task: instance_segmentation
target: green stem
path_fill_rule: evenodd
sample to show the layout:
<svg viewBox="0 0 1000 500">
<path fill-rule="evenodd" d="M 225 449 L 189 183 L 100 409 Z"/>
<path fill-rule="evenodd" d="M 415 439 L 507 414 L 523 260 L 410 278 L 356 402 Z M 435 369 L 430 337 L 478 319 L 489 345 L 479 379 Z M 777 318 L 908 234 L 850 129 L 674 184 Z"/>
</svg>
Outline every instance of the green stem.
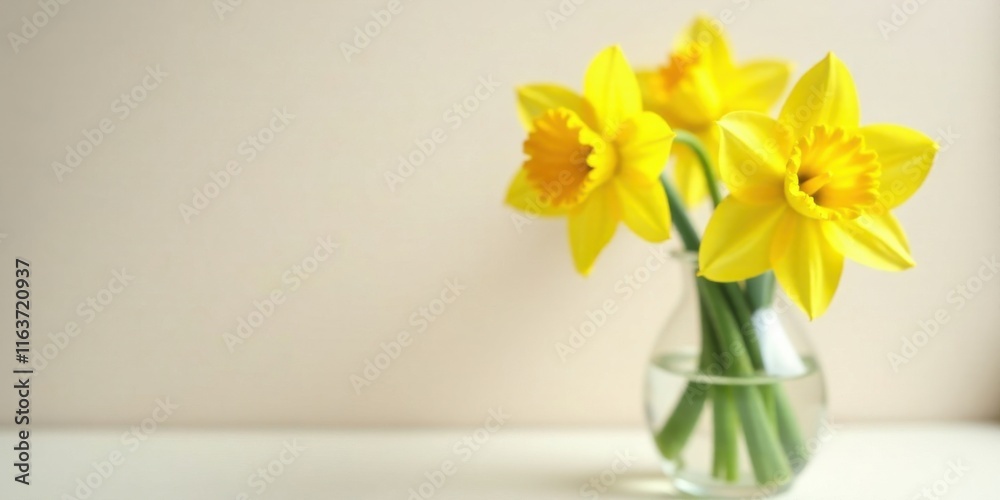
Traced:
<svg viewBox="0 0 1000 500">
<path fill-rule="evenodd" d="M 665 190 L 668 203 L 671 215 L 671 221 L 680 234 L 683 243 L 686 250 L 690 252 L 698 252 L 700 245 L 700 238 L 697 231 L 694 227 L 689 218 L 678 193 L 665 173 L 660 176 L 661 182 Z"/>
<path fill-rule="evenodd" d="M 687 441 L 694 429 L 699 419 L 709 391 L 709 385 L 704 383 L 689 382 L 675 408 L 661 430 L 654 438 L 656 444 L 662 455 L 669 460 L 677 460 Z"/>
<path fill-rule="evenodd" d="M 773 271 L 766 271 L 765 273 L 749 279 L 746 282 L 746 292 L 752 309 L 756 310 L 770 306 L 773 301 L 773 297 L 775 289 L 775 277 Z"/>
<path fill-rule="evenodd" d="M 681 130 L 676 130 L 675 142 L 683 144 L 691 149 L 699 159 L 709 192 L 713 201 L 714 206 L 718 206 L 721 202 L 722 198 L 712 164 L 711 158 L 701 141 L 694 135 L 689 132 Z"/>
<path fill-rule="evenodd" d="M 717 385 L 711 388 L 711 395 L 713 403 L 713 437 L 714 441 L 713 462 L 713 476 L 731 482 L 736 482 L 739 478 L 739 445 L 740 423 L 732 386 Z"/>
<path fill-rule="evenodd" d="M 777 430 L 769 417 L 769 413 L 760 391 L 754 385 L 742 385 L 735 387 L 737 406 L 755 476 L 759 484 L 780 484 L 791 480 L 791 468 Z M 731 375 L 738 377 L 753 377 L 755 372 L 741 332 L 731 309 L 718 283 L 699 277 L 697 281 L 700 294 L 707 306 L 710 320 L 717 335 L 717 343 L 731 355 Z"/>
<path fill-rule="evenodd" d="M 655 437 L 655 442 L 665 458 L 672 460 L 676 460 L 686 444 L 700 417 L 705 402 L 710 390 L 709 384 L 701 382 L 691 382 L 687 384 L 680 400 L 660 431 Z M 708 373 L 713 360 L 712 354 L 717 351 L 714 340 L 714 333 L 709 322 L 704 304 L 700 304 L 701 326 L 702 332 L 699 370 L 703 373 Z"/>
<path fill-rule="evenodd" d="M 728 482 L 736 482 L 739 478 L 739 444 L 740 427 L 732 389 L 727 386 L 712 387 L 706 384 L 710 389 L 709 393 L 713 404 L 713 476 Z M 704 302 L 699 300 L 702 336 L 700 362 L 700 371 L 705 374 L 712 374 L 712 369 L 716 359 L 724 359 L 725 354 L 716 343 L 716 334 L 713 329 L 708 310 Z"/>
<path fill-rule="evenodd" d="M 715 342 L 716 336 L 708 316 L 709 313 L 704 303 L 699 300 L 700 323 L 702 336 L 701 341 L 701 347 L 699 365 L 699 369 L 704 373 L 710 373 L 712 365 L 714 361 L 713 354 L 718 352 L 718 347 Z M 695 275 L 692 279 L 696 279 Z"/>
<path fill-rule="evenodd" d="M 788 456 L 800 455 L 805 447 L 803 438 L 796 421 L 794 410 L 781 387 L 777 385 L 760 385 L 761 396 L 773 424 L 779 431 L 782 444 Z M 736 318 L 740 325 L 754 369 L 762 373 L 766 373 L 766 368 L 763 363 L 759 338 L 752 316 L 752 309 L 749 301 L 753 300 L 742 293 L 736 283 L 721 284 L 725 292 Z M 772 294 L 774 289 L 773 274 L 767 273 L 761 276 L 772 275 L 772 280 L 768 286 L 770 290 L 764 290 L 765 293 Z M 770 297 L 767 301 L 763 307 L 770 306 Z"/>
<path fill-rule="evenodd" d="M 737 283 L 719 283 L 731 307 L 736 319 L 741 327 L 740 330 L 743 335 L 753 366 L 755 370 L 764 370 L 763 361 L 757 336 L 752 321 L 752 313 L 746 297 Z"/>
<path fill-rule="evenodd" d="M 713 405 L 713 477 L 729 482 L 736 482 L 739 478 L 739 440 L 740 434 L 739 415 L 736 409 L 736 403 L 732 386 L 712 386 L 710 393 Z M 703 300 L 699 300 L 701 307 L 702 335 L 709 338 L 702 340 L 702 358 L 705 372 L 711 372 L 713 356 L 716 360 L 725 360 L 727 355 L 724 349 L 720 348 L 716 340 L 717 335 L 713 328 L 708 308 Z M 732 368 L 727 366 L 723 373 L 725 375 L 732 375 Z"/>
<path fill-rule="evenodd" d="M 740 330 L 743 335 L 744 341 L 754 369 L 758 373 L 766 373 L 758 337 L 752 318 L 752 311 L 748 299 L 749 292 L 746 296 L 736 283 L 719 284 L 722 288 L 738 322 L 741 326 Z M 759 389 L 766 409 L 772 424 L 780 430 L 775 401 L 775 392 L 781 392 L 780 386 L 760 385 Z"/>
<path fill-rule="evenodd" d="M 804 442 L 803 437 L 790 402 L 785 392 L 776 387 L 774 394 L 774 407 L 781 441 L 786 453 L 790 458 L 794 472 L 800 471 L 808 458 L 809 451 Z"/>
</svg>

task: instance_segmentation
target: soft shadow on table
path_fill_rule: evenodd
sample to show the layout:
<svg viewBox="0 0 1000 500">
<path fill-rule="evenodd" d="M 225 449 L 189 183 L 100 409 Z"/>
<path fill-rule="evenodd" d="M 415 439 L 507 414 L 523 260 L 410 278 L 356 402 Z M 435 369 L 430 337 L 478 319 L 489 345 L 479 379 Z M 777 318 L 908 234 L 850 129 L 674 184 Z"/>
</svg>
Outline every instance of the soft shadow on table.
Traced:
<svg viewBox="0 0 1000 500">
<path fill-rule="evenodd" d="M 627 499 L 688 499 L 697 498 L 676 490 L 667 478 L 657 471 L 628 471 L 616 475 L 614 482 L 608 486 L 600 485 L 605 491 L 597 490 L 600 498 Z M 585 479 L 573 478 L 571 487 L 575 490 L 580 488 L 585 483 Z M 700 500 L 713 500 L 704 498 Z"/>
<path fill-rule="evenodd" d="M 676 499 L 693 498 L 675 489 L 666 477 L 656 472 L 627 472 L 618 475 L 614 484 L 607 487 L 609 493 L 615 497 L 625 498 L 648 499 L 652 498 L 665 499 Z"/>
<path fill-rule="evenodd" d="M 660 473 L 655 471 L 642 472 L 638 471 L 618 474 L 614 483 L 607 487 L 607 491 L 601 493 L 601 497 L 629 499 L 688 499 L 713 500 L 712 498 L 702 497 L 695 497 L 679 491 L 674 488 L 668 479 Z"/>
</svg>

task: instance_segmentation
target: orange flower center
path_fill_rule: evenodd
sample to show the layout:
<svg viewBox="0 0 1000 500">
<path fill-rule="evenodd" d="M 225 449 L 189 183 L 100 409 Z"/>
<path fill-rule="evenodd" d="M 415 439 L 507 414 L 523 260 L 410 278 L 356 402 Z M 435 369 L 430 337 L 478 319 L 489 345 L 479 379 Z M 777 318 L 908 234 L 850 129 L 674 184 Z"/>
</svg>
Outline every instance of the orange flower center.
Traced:
<svg viewBox="0 0 1000 500">
<path fill-rule="evenodd" d="M 866 148 L 862 137 L 856 132 L 850 132 L 843 129 L 816 126 L 798 141 L 786 166 L 785 193 L 788 203 L 798 212 L 811 218 L 826 220 L 855 219 L 877 202 L 881 168 L 876 153 Z"/>
<path fill-rule="evenodd" d="M 585 126 L 577 116 L 568 110 L 560 108 L 549 110 L 534 122 L 534 127 L 524 145 L 524 153 L 529 156 L 523 166 L 528 172 L 527 177 L 539 192 L 541 200 L 554 206 L 572 206 L 581 202 L 586 196 L 592 183 L 590 174 L 594 169 L 587 162 L 589 156 L 594 150 L 594 146 L 585 144 L 580 135 Z"/>
<path fill-rule="evenodd" d="M 674 89 L 690 74 L 691 69 L 699 64 L 701 60 L 702 50 L 696 43 L 689 43 L 684 48 L 670 54 L 668 64 L 664 66 L 660 67 L 659 71 L 667 91 Z"/>
</svg>

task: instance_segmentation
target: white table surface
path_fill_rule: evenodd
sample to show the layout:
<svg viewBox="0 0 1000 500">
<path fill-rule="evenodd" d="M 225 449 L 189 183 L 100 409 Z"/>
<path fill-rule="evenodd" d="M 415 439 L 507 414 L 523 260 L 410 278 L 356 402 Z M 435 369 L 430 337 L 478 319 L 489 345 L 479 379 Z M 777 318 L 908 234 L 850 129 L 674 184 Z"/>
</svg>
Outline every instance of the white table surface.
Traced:
<svg viewBox="0 0 1000 500">
<path fill-rule="evenodd" d="M 458 443 L 475 428 L 403 431 L 245 430 L 174 430 L 163 428 L 151 433 L 145 441 L 121 440 L 125 429 L 76 431 L 36 429 L 32 442 L 32 486 L 26 487 L 13 483 L 13 467 L 5 464 L 0 496 L 4 500 L 84 498 L 74 491 L 87 476 L 98 486 L 87 498 L 117 500 L 283 499 L 288 500 L 373 499 L 410 499 L 409 491 L 425 480 L 425 474 L 440 469 L 445 459 L 454 463 L 454 473 L 429 497 L 436 500 L 463 499 L 615 499 L 682 498 L 671 491 L 658 470 L 649 436 L 641 429 L 595 429 L 561 430 L 500 428 L 475 452 Z M 793 489 L 782 500 L 910 500 L 923 497 L 922 489 L 947 486 L 941 500 L 1000 500 L 1000 425 L 983 424 L 895 424 L 839 425 Z M 616 476 L 610 489 L 596 496 L 580 492 L 588 479 L 610 469 L 618 453 L 634 456 L 636 461 Z M 12 456 L 13 429 L 0 427 L 2 452 Z M 105 478 L 96 475 L 94 463 L 106 462 L 114 451 L 122 455 L 112 470 L 104 463 Z M 269 467 L 274 473 L 269 484 L 262 476 L 252 477 L 257 469 Z M 287 444 L 303 448 L 296 453 L 280 454 Z M 951 463 L 966 471 L 947 475 Z M 11 463 L 7 455 L 0 462 Z"/>
</svg>

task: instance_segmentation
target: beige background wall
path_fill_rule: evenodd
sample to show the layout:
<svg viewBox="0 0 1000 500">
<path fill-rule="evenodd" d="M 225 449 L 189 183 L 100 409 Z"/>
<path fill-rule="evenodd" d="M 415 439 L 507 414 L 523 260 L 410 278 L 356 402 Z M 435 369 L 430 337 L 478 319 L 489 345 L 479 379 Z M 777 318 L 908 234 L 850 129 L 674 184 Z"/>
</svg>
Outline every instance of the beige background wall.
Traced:
<svg viewBox="0 0 1000 500">
<path fill-rule="evenodd" d="M 959 309 L 953 294 L 1000 251 L 998 13 L 994 1 L 926 1 L 885 39 L 879 29 L 894 14 L 892 1 L 804 2 L 789 0 L 662 2 L 561 1 L 569 15 L 552 29 L 546 11 L 558 12 L 560 2 L 407 1 L 376 38 L 347 62 L 341 48 L 388 2 L 245 1 L 220 17 L 210 1 L 70 1 L 18 51 L 0 46 L 0 156 L 0 254 L 9 270 L 16 255 L 32 260 L 34 346 L 44 355 L 33 398 L 36 423 L 134 423 L 149 415 L 159 397 L 179 405 L 171 424 L 297 424 L 330 425 L 463 424 L 481 421 L 490 408 L 502 407 L 516 424 L 626 424 L 641 422 L 640 383 L 650 345 L 677 296 L 678 267 L 663 267 L 627 301 L 615 292 L 615 282 L 643 265 L 651 247 L 621 230 L 588 280 L 572 272 L 564 221 L 535 221 L 518 231 L 501 199 L 520 158 L 521 131 L 513 104 L 513 85 L 548 79 L 578 87 L 588 59 L 607 44 L 620 42 L 635 65 L 660 63 L 674 34 L 698 11 L 727 18 L 737 57 L 776 55 L 797 61 L 795 77 L 832 49 L 856 74 L 865 122 L 895 121 L 935 135 L 953 133 L 921 193 L 898 212 L 909 233 L 918 268 L 895 276 L 849 264 L 832 311 L 811 326 L 827 372 L 834 419 L 994 418 L 1000 416 L 999 279 L 991 280 Z M 609 297 L 621 307 L 581 350 L 563 363 L 553 348 Z M 413 341 L 372 384 L 356 394 L 349 379 L 404 329 Z M 941 309 L 951 318 L 909 363 L 894 371 L 886 356 Z M 427 160 L 391 191 L 384 176 L 437 129 L 441 140 Z M 76 168 L 57 177 L 51 165 L 101 123 L 109 131 Z M 244 342 L 229 350 L 224 338 L 273 293 L 282 300 Z M 23 18 L 41 10 L 35 2 L 4 2 L 0 10 L 0 32 L 21 31 Z M 474 93 L 482 78 L 500 83 L 461 121 L 447 111 Z M 244 140 L 256 134 L 272 141 L 252 156 Z M 119 100 L 124 92 L 146 97 L 132 109 Z M 203 200 L 192 199 L 214 181 L 225 185 Z M 123 268 L 127 285 L 102 292 Z M 4 322 L 12 321 L 12 298 L 0 301 Z M 338 244 L 328 259 L 317 238 Z M 457 297 L 446 291 L 449 282 L 463 287 Z M 434 321 L 414 319 L 428 307 Z M 182 204 L 199 211 L 185 219 Z M 6 409 L 12 391 L 0 391 Z"/>
</svg>

